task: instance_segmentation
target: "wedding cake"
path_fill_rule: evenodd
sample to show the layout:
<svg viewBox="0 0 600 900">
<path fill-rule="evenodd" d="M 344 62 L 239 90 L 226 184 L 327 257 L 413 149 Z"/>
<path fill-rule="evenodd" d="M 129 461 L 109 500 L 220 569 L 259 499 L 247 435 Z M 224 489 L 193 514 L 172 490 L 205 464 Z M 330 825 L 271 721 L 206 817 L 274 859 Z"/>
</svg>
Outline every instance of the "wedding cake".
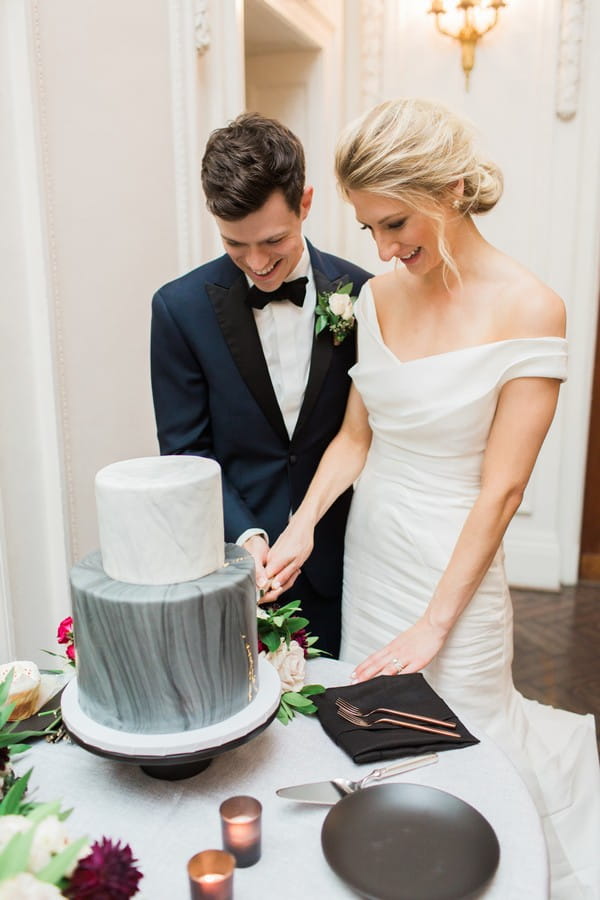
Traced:
<svg viewBox="0 0 600 900">
<path fill-rule="evenodd" d="M 224 534 L 220 467 L 215 461 L 193 456 L 167 456 L 120 461 L 99 471 L 96 477 L 96 501 L 101 549 L 82 559 L 70 572 L 77 664 L 78 701 L 82 711 L 101 726 L 137 734 L 174 734 L 219 723 L 248 706 L 258 692 L 255 576 L 253 558 L 237 545 L 224 545 Z"/>
</svg>

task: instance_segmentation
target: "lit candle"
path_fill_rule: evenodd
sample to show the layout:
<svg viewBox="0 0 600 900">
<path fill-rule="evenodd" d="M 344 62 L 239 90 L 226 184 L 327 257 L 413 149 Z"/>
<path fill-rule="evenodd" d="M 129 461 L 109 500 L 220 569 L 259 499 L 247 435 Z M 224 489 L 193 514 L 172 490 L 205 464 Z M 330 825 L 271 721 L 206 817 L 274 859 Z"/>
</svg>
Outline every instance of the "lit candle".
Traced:
<svg viewBox="0 0 600 900">
<path fill-rule="evenodd" d="M 222 825 L 223 847 L 235 857 L 237 866 L 241 868 L 253 865 L 261 858 L 261 819 L 262 807 L 259 801 L 251 797 L 245 796 L 236 796 L 228 799 L 221 804 L 220 811 Z"/>
<path fill-rule="evenodd" d="M 191 900 L 233 900 L 233 874 L 235 866 L 235 859 L 231 854 L 221 850 L 207 850 L 197 854 L 189 860 L 187 868 L 189 879 Z"/>
</svg>

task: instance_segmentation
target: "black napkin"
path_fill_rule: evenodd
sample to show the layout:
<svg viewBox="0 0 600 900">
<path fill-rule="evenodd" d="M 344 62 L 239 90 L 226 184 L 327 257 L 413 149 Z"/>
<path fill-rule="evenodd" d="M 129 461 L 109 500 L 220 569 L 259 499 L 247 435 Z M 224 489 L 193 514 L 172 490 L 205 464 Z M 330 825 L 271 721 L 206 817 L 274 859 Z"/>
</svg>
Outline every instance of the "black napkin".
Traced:
<svg viewBox="0 0 600 900">
<path fill-rule="evenodd" d="M 480 741 L 472 735 L 443 700 L 429 685 L 421 673 L 389 676 L 383 675 L 359 684 L 328 688 L 322 695 L 315 695 L 311 698 L 318 708 L 318 718 L 329 737 L 337 744 L 357 763 L 406 757 L 429 752 L 438 752 L 476 744 Z M 423 715 L 457 724 L 455 730 L 461 738 L 452 739 L 436 734 L 385 724 L 364 728 L 353 725 L 337 714 L 336 697 L 343 698 L 365 712 L 378 707 L 385 707 L 414 714 Z M 415 722 L 434 728 L 441 727 L 428 723 Z M 376 719 L 377 715 L 369 716 L 369 721 Z M 379 715 L 390 717 L 386 712 Z"/>
</svg>

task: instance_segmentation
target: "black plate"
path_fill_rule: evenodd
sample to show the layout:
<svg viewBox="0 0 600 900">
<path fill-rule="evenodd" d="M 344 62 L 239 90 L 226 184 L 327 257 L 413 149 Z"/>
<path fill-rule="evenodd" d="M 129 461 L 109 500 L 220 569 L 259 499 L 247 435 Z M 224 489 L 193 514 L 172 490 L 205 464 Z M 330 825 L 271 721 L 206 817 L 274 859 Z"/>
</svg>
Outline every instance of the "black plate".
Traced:
<svg viewBox="0 0 600 900">
<path fill-rule="evenodd" d="M 462 900 L 471 897 L 487 883 L 497 868 L 500 852 L 497 838 L 490 824 L 476 809 L 453 795 L 432 787 L 413 784 L 389 784 L 369 787 L 343 798 L 328 813 L 322 828 L 322 846 L 328 864 L 346 884 L 368 900 Z"/>
</svg>

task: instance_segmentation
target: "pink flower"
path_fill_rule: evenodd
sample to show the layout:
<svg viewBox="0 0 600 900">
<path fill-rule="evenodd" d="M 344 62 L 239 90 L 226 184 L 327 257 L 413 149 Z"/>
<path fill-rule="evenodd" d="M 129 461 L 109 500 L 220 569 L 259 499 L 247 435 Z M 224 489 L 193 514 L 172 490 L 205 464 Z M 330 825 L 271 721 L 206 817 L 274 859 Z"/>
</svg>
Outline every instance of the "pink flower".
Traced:
<svg viewBox="0 0 600 900">
<path fill-rule="evenodd" d="M 66 651 L 66 655 L 70 662 L 75 664 L 76 660 L 76 652 L 74 644 L 71 643 L 67 646 Z"/>
<path fill-rule="evenodd" d="M 73 634 L 73 618 L 70 616 L 62 620 L 58 627 L 57 638 L 58 644 L 67 644 L 72 643 L 74 639 Z"/>
<path fill-rule="evenodd" d="M 128 844 L 121 848 L 120 841 L 114 843 L 104 836 L 101 843 L 94 842 L 90 854 L 79 862 L 69 881 L 69 885 L 65 890 L 65 896 L 74 900 L 127 900 L 138 892 L 138 883 L 143 875 L 133 864 L 137 863 Z"/>
</svg>

